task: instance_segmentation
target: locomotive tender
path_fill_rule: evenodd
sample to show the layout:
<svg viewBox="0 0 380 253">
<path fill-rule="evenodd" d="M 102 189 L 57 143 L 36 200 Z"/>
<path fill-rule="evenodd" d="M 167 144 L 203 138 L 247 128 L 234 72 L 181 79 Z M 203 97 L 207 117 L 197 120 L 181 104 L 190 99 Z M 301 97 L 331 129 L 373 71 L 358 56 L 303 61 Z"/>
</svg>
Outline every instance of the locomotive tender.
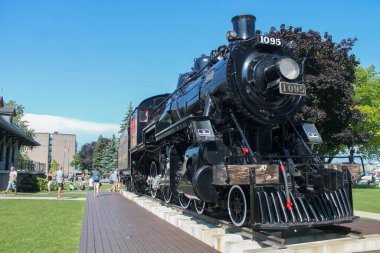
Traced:
<svg viewBox="0 0 380 253">
<path fill-rule="evenodd" d="M 238 226 L 249 224 L 255 229 L 280 229 L 317 226 L 349 222 L 353 219 L 351 176 L 349 165 L 338 164 L 326 166 L 308 145 L 322 143 L 321 137 L 313 124 L 295 121 L 294 116 L 303 104 L 306 94 L 303 66 L 305 60 L 294 59 L 292 53 L 295 43 L 265 36 L 255 30 L 255 17 L 251 15 L 239 15 L 232 18 L 233 30 L 227 33 L 228 45 L 222 45 L 208 56 L 203 55 L 196 59 L 192 70 L 180 76 L 176 90 L 172 93 L 146 98 L 133 112 L 129 129 L 123 136 L 127 149 L 120 153 L 128 163 L 123 165 L 130 176 L 133 189 L 137 191 L 149 190 L 154 198 L 159 192 L 167 203 L 174 197 L 178 198 L 182 207 L 187 209 L 192 201 L 198 213 L 215 209 L 227 210 L 232 222 Z"/>
</svg>

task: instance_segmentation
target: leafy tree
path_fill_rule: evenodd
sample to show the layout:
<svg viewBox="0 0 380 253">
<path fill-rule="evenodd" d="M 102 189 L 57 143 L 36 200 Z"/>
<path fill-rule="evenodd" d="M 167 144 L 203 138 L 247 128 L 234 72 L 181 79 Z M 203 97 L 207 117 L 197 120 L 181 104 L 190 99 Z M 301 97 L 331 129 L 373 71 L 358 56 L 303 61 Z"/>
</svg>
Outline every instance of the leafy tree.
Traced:
<svg viewBox="0 0 380 253">
<path fill-rule="evenodd" d="M 118 141 L 115 136 L 114 134 L 113 136 L 107 144 L 103 152 L 101 160 L 101 165 L 100 167 L 103 173 L 109 173 L 117 168 L 118 148 Z"/>
<path fill-rule="evenodd" d="M 356 106 L 362 113 L 366 115 L 363 125 L 356 126 L 359 130 L 370 133 L 373 136 L 367 141 L 369 142 L 359 146 L 359 152 L 367 158 L 373 159 L 374 158 L 380 158 L 380 72 L 376 71 L 374 66 L 371 66 L 367 68 L 358 67 L 356 71 L 355 94 L 355 99 L 358 103 Z"/>
<path fill-rule="evenodd" d="M 29 136 L 32 137 L 34 137 L 34 129 L 31 129 L 28 124 L 28 121 L 24 120 L 23 121 L 24 111 L 24 106 L 20 105 L 17 104 L 15 100 L 10 100 L 6 103 L 4 104 L 7 106 L 15 106 L 16 108 L 16 115 L 13 119 L 13 124 L 17 126 Z"/>
<path fill-rule="evenodd" d="M 355 127 L 363 123 L 363 115 L 355 106 L 354 94 L 355 70 L 358 65 L 358 61 L 355 56 L 350 52 L 357 39 L 345 39 L 338 43 L 333 42 L 331 35 L 326 32 L 323 36 L 318 32 L 311 30 L 303 32 L 301 28 L 285 27 L 285 25 L 281 25 L 279 30 L 273 27 L 268 34 L 273 37 L 281 38 L 285 41 L 293 41 L 297 43 L 294 53 L 296 58 L 301 60 L 306 57 L 305 67 L 304 65 L 306 75 L 305 82 L 307 86 L 308 97 L 305 103 L 297 117 L 300 120 L 306 120 L 314 122 L 319 130 L 322 136 L 324 143 L 317 148 L 319 152 L 324 155 L 333 155 L 345 149 L 366 143 L 369 137 L 368 133 L 359 128 Z"/>
<path fill-rule="evenodd" d="M 109 139 L 107 138 L 105 138 L 101 135 L 100 135 L 97 140 L 95 149 L 93 154 L 92 161 L 92 167 L 95 168 L 99 168 L 99 170 L 103 171 L 101 160 L 105 149 L 109 141 Z"/>
<path fill-rule="evenodd" d="M 79 164 L 80 168 L 82 171 L 86 170 L 91 171 L 93 167 L 92 166 L 92 162 L 94 151 L 96 146 L 96 142 L 90 142 L 92 143 L 87 143 L 82 146 L 80 151 L 79 154 Z"/>
<path fill-rule="evenodd" d="M 55 160 L 53 160 L 50 165 L 50 169 L 53 171 L 57 171 L 60 166 L 60 164 Z"/>
<path fill-rule="evenodd" d="M 80 165 L 80 155 L 78 152 L 74 154 L 72 160 L 70 164 L 70 166 L 79 166 L 79 169 L 79 170 L 83 171 L 82 170 L 81 166 L 78 165 Z"/>
<path fill-rule="evenodd" d="M 121 125 L 120 123 L 120 128 L 119 133 L 123 133 L 125 130 L 129 128 L 131 116 L 132 116 L 133 110 L 132 102 L 130 102 L 128 110 L 126 114 L 125 115 L 124 120 L 123 118 Z"/>
</svg>

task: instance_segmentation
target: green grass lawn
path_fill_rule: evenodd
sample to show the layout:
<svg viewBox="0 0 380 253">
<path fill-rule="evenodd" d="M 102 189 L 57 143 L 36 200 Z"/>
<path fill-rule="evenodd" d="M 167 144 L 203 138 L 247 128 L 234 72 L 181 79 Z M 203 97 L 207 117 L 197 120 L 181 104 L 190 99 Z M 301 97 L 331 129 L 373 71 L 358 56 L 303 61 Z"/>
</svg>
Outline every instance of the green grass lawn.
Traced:
<svg viewBox="0 0 380 253">
<path fill-rule="evenodd" d="M 112 184 L 108 183 L 103 183 L 102 181 L 102 185 L 99 190 L 100 191 L 108 191 L 112 188 Z M 86 191 L 89 191 L 89 187 L 87 183 L 86 186 Z M 123 187 L 122 185 L 121 187 Z"/>
<path fill-rule="evenodd" d="M 354 188 L 353 191 L 353 198 L 354 210 L 365 211 L 367 212 L 380 213 L 380 189 L 366 188 Z"/>
<path fill-rule="evenodd" d="M 82 220 L 85 208 L 85 201 L 56 201 L 34 200 L 0 200 L 0 252 L 78 252 L 80 238 L 82 226 Z"/>
<path fill-rule="evenodd" d="M 112 188 L 112 184 L 108 183 L 102 183 L 102 186 L 100 187 L 100 191 L 108 191 Z"/>
<path fill-rule="evenodd" d="M 104 192 L 108 191 L 112 188 L 112 184 L 108 183 L 102 183 L 102 185 L 99 190 L 100 191 Z M 83 192 L 85 192 L 89 191 L 89 187 L 87 183 L 86 186 L 86 191 Z M 67 187 L 66 189 L 68 189 Z M 92 190 L 91 191 L 92 193 Z"/>
</svg>

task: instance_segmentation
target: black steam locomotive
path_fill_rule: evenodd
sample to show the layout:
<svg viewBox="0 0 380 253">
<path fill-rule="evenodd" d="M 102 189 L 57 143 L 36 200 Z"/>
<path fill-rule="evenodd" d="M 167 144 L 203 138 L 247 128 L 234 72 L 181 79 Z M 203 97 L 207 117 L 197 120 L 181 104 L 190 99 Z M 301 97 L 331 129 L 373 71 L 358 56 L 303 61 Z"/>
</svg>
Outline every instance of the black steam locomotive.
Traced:
<svg viewBox="0 0 380 253">
<path fill-rule="evenodd" d="M 123 143 L 129 147 L 121 154 L 127 162 L 124 166 L 132 184 L 132 188 L 137 191 L 149 191 L 153 198 L 160 194 L 167 203 L 177 197 L 182 207 L 187 209 L 192 202 L 198 213 L 218 209 L 227 210 L 231 220 L 237 226 L 249 224 L 255 229 L 277 229 L 318 226 L 348 222 L 353 220 L 352 195 L 350 165 L 336 164 L 325 165 L 308 145 L 323 142 L 314 124 L 295 121 L 294 116 L 303 104 L 306 94 L 306 87 L 304 83 L 304 60 L 293 59 L 292 54 L 295 43 L 265 36 L 255 30 L 255 17 L 251 15 L 240 15 L 232 18 L 233 30 L 227 33 L 228 45 L 222 45 L 208 56 L 203 55 L 195 60 L 194 67 L 190 72 L 180 75 L 176 90 L 172 93 L 147 98 L 135 110 L 131 118 L 130 127 L 123 137 Z"/>
</svg>

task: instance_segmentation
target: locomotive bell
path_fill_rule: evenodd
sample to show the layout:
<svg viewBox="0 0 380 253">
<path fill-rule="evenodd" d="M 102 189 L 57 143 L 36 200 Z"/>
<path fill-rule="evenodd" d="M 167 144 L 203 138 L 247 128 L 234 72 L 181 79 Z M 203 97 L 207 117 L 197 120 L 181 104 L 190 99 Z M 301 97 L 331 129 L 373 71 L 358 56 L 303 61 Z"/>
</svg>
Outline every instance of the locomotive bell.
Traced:
<svg viewBox="0 0 380 253">
<path fill-rule="evenodd" d="M 231 22 L 233 23 L 233 29 L 236 33 L 237 35 L 236 39 L 244 39 L 242 40 L 250 39 L 255 37 L 255 25 L 256 17 L 252 15 L 246 14 L 242 15 L 238 15 L 232 18 Z"/>
</svg>

